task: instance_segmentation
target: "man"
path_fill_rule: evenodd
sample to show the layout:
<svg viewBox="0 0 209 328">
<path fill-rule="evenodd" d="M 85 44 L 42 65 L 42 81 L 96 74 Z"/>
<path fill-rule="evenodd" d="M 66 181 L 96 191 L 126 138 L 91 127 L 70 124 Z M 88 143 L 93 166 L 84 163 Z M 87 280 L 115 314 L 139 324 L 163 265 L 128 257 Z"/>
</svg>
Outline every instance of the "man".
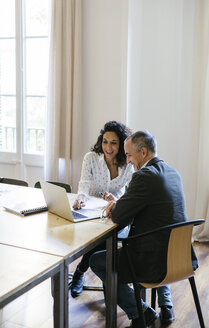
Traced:
<svg viewBox="0 0 209 328">
<path fill-rule="evenodd" d="M 131 225 L 129 236 L 134 235 L 163 226 L 174 223 L 187 220 L 184 195 L 180 176 L 176 170 L 157 157 L 156 142 L 154 137 L 149 133 L 145 131 L 139 131 L 127 138 L 124 146 L 127 159 L 127 163 L 131 163 L 134 166 L 135 172 L 125 194 L 117 201 L 110 201 L 106 209 L 107 215 L 111 217 L 112 221 L 122 226 Z M 168 234 L 161 233 L 161 236 L 145 236 L 142 242 L 135 244 L 132 251 L 137 270 L 137 277 L 139 281 L 148 282 L 154 282 L 162 280 L 166 272 L 165 262 L 166 256 L 166 248 L 168 240 Z M 130 274 L 123 248 L 118 249 L 118 305 L 125 311 L 132 323 L 131 327 L 138 327 L 138 314 L 136 304 L 134 290 L 127 285 L 130 281 Z M 164 293 L 161 288 L 161 300 L 158 301 L 161 308 L 160 316 L 162 323 L 168 325 L 175 319 L 171 303 L 169 286 L 165 286 Z M 105 287 L 105 250 L 92 255 L 90 262 L 91 268 L 95 273 L 103 282 Z M 153 309 L 143 302 L 143 308 L 145 316 L 146 325 L 149 326 L 159 316 Z"/>
</svg>

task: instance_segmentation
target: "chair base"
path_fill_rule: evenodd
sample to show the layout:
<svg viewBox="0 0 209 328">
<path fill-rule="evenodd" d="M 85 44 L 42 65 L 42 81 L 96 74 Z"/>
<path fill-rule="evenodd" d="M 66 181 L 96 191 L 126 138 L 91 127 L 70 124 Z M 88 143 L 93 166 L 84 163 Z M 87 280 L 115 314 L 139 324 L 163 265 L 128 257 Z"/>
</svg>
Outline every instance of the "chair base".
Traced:
<svg viewBox="0 0 209 328">
<path fill-rule="evenodd" d="M 102 286 L 88 286 L 84 285 L 83 288 L 83 290 L 99 291 L 103 291 L 104 290 Z M 73 273 L 69 273 L 68 276 L 68 289 L 69 287 L 70 289 L 72 282 Z"/>
<path fill-rule="evenodd" d="M 205 326 L 203 318 L 200 304 L 198 295 L 195 282 L 194 276 L 193 276 L 189 278 L 188 277 L 191 287 L 192 291 L 195 304 L 199 320 L 200 324 L 200 326 L 201 328 L 205 328 Z"/>
<path fill-rule="evenodd" d="M 195 281 L 194 276 L 190 277 L 187 279 L 189 280 L 192 291 L 193 297 L 195 304 L 198 317 L 200 325 L 201 328 L 205 328 L 204 320 L 203 317 L 200 304 Z M 155 309 L 156 301 L 156 288 L 152 288 L 151 295 L 151 306 L 154 310 Z"/>
<path fill-rule="evenodd" d="M 99 286 L 85 286 L 84 284 L 83 289 L 83 290 L 87 290 L 98 291 L 103 291 L 104 290 L 102 286 L 101 287 Z"/>
</svg>

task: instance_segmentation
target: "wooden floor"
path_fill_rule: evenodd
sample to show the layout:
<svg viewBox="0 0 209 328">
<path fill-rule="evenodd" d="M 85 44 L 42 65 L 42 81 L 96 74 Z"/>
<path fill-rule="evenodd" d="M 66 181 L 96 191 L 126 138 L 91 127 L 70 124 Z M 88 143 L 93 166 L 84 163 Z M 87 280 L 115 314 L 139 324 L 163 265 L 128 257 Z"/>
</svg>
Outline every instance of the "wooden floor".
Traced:
<svg viewBox="0 0 209 328">
<path fill-rule="evenodd" d="M 53 328 L 52 313 L 52 305 L 53 301 L 50 292 L 50 280 L 47 281 L 34 288 L 29 292 L 23 295 L 8 305 L 2 310 L 0 310 L 0 328 Z M 74 328 L 101 328 L 105 327 L 105 307 L 102 292 L 94 291 L 84 291 L 81 296 L 75 299 L 69 296 L 69 327 Z M 173 328 L 198 328 L 199 324 L 189 282 L 187 280 L 173 284 L 171 287 L 176 319 L 173 324 L 168 327 Z M 209 328 L 209 243 L 195 243 L 195 248 L 199 261 L 200 267 L 196 272 L 195 279 L 200 300 L 206 328 Z M 130 322 L 125 314 L 118 308 L 118 320 L 117 328 L 123 328 L 129 326 Z M 85 279 L 88 285 L 99 285 L 99 282 L 89 269 Z M 163 327 L 158 319 L 151 328 L 159 328 Z M 75 269 L 76 262 L 70 268 L 71 272 Z M 148 291 L 148 302 L 150 294 Z"/>
</svg>

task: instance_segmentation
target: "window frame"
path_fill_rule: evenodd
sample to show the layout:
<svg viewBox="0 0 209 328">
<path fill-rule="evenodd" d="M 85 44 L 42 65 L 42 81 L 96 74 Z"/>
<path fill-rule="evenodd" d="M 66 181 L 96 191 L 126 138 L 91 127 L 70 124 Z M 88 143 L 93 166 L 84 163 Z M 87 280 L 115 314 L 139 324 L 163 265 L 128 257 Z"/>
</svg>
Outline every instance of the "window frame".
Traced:
<svg viewBox="0 0 209 328">
<path fill-rule="evenodd" d="M 34 96 L 32 95 L 26 95 L 26 61 L 25 50 L 26 44 L 25 40 L 28 38 L 23 30 L 25 27 L 24 21 L 25 15 L 25 0 L 15 0 L 15 37 L 7 37 L 15 40 L 15 46 L 16 52 L 15 56 L 16 64 L 15 66 L 16 70 L 16 94 L 14 95 L 16 98 L 16 150 L 13 152 L 9 151 L 1 150 L 0 151 L 1 156 L 0 163 L 5 164 L 18 164 L 22 167 L 21 170 L 22 172 L 24 166 L 28 165 L 31 166 L 37 166 L 44 167 L 44 153 L 34 153 L 26 152 L 27 148 L 26 109 L 25 107 L 28 96 Z M 47 95 L 45 95 L 45 99 L 47 99 Z M 38 97 L 35 94 L 34 97 Z"/>
</svg>

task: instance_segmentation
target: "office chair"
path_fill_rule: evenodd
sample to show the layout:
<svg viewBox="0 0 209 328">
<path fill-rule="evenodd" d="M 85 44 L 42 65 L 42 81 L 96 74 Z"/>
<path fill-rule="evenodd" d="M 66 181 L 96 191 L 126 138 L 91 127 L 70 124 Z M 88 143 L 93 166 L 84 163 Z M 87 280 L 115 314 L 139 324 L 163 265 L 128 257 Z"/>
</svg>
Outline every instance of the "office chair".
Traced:
<svg viewBox="0 0 209 328">
<path fill-rule="evenodd" d="M 61 187 L 65 189 L 67 191 L 65 192 L 71 193 L 72 189 L 71 185 L 66 183 L 56 182 L 51 181 L 47 181 L 47 182 Z M 37 182 L 36 182 L 34 186 L 35 188 L 39 188 L 41 189 L 40 181 L 39 181 Z"/>
<path fill-rule="evenodd" d="M 8 178 L 1 177 L 0 179 L 0 183 L 11 184 L 15 185 L 26 186 L 28 187 L 28 183 L 25 181 L 16 179 Z"/>
<path fill-rule="evenodd" d="M 194 278 L 195 273 L 192 265 L 191 250 L 191 245 L 192 231 L 194 226 L 204 223 L 204 220 L 194 220 L 174 224 L 155 229 L 144 233 L 129 237 L 125 239 L 120 239 L 124 248 L 127 259 L 127 266 L 128 264 L 132 275 L 132 281 L 134 288 L 139 318 L 141 320 L 140 327 L 146 328 L 144 316 L 142 308 L 141 297 L 141 290 L 144 288 L 152 288 L 151 306 L 155 309 L 156 293 L 156 288 L 168 284 L 185 279 L 189 279 L 196 308 L 201 328 L 205 328 L 204 322 L 201 309 Z M 167 251 L 167 270 L 165 278 L 161 282 L 155 283 L 143 283 L 137 281 L 136 275 L 131 254 L 131 249 L 129 246 L 131 242 L 143 237 L 143 236 L 168 230 L 170 233 Z"/>
</svg>

